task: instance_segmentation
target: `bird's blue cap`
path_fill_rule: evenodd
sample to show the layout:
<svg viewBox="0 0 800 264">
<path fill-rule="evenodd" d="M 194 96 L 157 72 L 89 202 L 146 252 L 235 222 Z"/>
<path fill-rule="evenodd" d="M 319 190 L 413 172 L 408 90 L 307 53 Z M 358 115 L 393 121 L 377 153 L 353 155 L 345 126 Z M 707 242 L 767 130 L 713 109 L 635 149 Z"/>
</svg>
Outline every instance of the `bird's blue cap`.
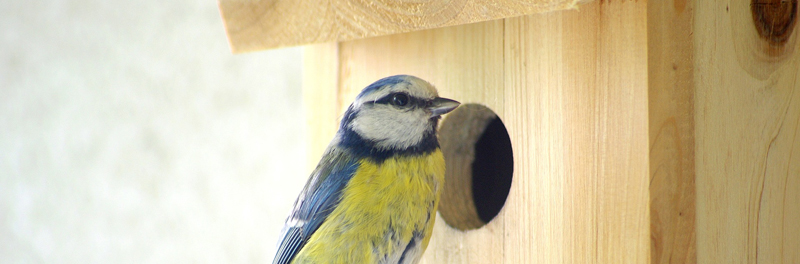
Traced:
<svg viewBox="0 0 800 264">
<path fill-rule="evenodd" d="M 385 77 L 371 84 L 362 90 L 356 98 L 362 98 L 363 95 L 369 94 L 376 90 L 388 85 L 394 85 L 403 82 L 407 80 L 408 75 L 395 75 L 393 76 Z"/>
</svg>

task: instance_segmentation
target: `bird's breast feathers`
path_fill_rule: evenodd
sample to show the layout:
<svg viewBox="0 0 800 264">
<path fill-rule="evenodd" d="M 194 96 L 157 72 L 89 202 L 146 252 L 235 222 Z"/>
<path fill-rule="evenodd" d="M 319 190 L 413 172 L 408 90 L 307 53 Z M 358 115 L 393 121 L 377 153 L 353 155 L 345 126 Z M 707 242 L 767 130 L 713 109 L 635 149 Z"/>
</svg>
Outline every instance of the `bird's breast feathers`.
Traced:
<svg viewBox="0 0 800 264">
<path fill-rule="evenodd" d="M 432 231 L 441 188 L 444 180 L 445 165 L 442 153 L 437 149 L 430 153 L 418 155 L 398 155 L 377 163 L 367 158 L 359 160 L 359 165 L 351 179 L 343 189 L 340 203 L 331 213 L 326 220 L 310 238 L 307 245 L 298 253 L 295 263 L 415 263 L 424 252 Z"/>
</svg>

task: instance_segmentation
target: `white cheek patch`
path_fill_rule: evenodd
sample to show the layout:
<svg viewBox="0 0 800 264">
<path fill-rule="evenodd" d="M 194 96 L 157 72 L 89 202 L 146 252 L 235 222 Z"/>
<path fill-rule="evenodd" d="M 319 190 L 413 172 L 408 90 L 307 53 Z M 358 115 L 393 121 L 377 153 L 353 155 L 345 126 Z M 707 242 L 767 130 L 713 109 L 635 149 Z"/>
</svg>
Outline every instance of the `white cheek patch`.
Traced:
<svg viewBox="0 0 800 264">
<path fill-rule="evenodd" d="M 429 116 L 423 109 L 413 109 L 406 111 L 387 105 L 374 105 L 368 109 L 362 110 L 350 124 L 350 128 L 364 138 L 375 142 L 377 147 L 381 149 L 405 149 L 420 143 L 431 127 L 428 122 Z"/>
</svg>

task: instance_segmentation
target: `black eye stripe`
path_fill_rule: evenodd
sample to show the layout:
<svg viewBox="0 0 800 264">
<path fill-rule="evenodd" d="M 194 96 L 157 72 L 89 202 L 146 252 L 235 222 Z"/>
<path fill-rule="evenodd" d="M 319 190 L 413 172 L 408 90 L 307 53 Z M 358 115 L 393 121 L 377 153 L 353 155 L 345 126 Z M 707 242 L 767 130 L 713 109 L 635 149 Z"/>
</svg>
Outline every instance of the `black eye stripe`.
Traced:
<svg viewBox="0 0 800 264">
<path fill-rule="evenodd" d="M 407 106 L 416 107 L 425 107 L 429 105 L 430 101 L 416 97 L 406 94 L 408 97 L 409 101 L 407 105 Z M 389 104 L 391 103 L 393 98 L 396 93 L 392 93 L 390 94 L 378 99 L 379 100 L 371 101 L 367 102 L 367 104 Z"/>
</svg>

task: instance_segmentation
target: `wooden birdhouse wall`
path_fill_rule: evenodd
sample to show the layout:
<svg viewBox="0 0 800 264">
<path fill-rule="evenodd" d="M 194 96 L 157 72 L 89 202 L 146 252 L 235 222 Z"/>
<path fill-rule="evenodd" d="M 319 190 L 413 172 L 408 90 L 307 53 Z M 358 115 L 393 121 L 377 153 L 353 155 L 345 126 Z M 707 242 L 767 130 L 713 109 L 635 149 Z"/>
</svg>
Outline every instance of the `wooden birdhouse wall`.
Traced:
<svg viewBox="0 0 800 264">
<path fill-rule="evenodd" d="M 468 230 L 455 229 L 440 216 L 423 263 L 800 263 L 800 84 L 796 81 L 800 70 L 796 29 L 797 1 L 738 0 L 718 1 L 671 0 L 667 1 L 594 1 L 569 9 L 576 1 L 563 1 L 554 12 L 513 17 L 501 15 L 470 24 L 454 23 L 413 29 L 386 27 L 379 32 L 353 33 L 358 25 L 341 27 L 349 34 L 321 34 L 303 42 L 295 38 L 285 43 L 335 41 L 306 47 L 304 92 L 310 131 L 309 164 L 315 164 L 336 130 L 342 113 L 360 90 L 377 79 L 394 74 L 413 74 L 433 83 L 444 97 L 487 106 L 503 121 L 511 141 L 514 161 L 512 186 L 502 211 L 484 227 Z M 233 46 L 243 50 L 282 44 L 262 41 L 241 32 L 258 32 L 248 29 L 238 31 L 240 42 L 231 37 Z M 480 12 L 483 1 L 463 6 L 467 18 Z"/>
<path fill-rule="evenodd" d="M 492 109 L 503 120 L 511 139 L 514 158 L 514 178 L 508 200 L 499 215 L 482 229 L 464 231 L 448 226 L 442 218 L 438 219 L 433 238 L 424 259 L 425 263 L 585 263 L 597 260 L 606 263 L 642 263 L 648 259 L 649 235 L 648 204 L 648 165 L 646 3 L 630 1 L 606 4 L 594 3 L 572 10 L 385 36 L 309 47 L 306 52 L 307 100 L 310 125 L 314 126 L 312 160 L 316 161 L 338 127 L 331 121 L 339 117 L 362 88 L 379 78 L 396 74 L 411 74 L 427 80 L 437 86 L 441 96 L 457 99 L 463 103 L 479 103 Z"/>
</svg>

